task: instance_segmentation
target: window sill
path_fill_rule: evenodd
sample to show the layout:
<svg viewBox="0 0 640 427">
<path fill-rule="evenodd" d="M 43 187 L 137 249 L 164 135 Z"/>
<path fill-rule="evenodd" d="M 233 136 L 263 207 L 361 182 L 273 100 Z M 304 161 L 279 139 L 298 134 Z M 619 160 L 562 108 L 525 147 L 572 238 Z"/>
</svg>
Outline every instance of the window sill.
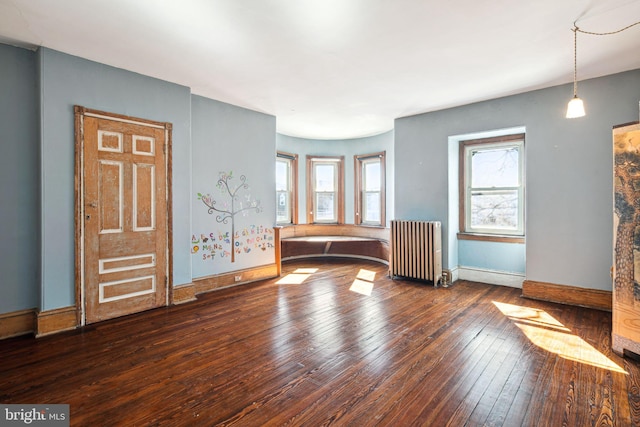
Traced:
<svg viewBox="0 0 640 427">
<path fill-rule="evenodd" d="M 520 236 L 498 235 L 486 234 L 464 233 L 461 232 L 457 234 L 458 240 L 465 240 L 486 241 L 493 242 L 512 243 L 516 243 L 521 244 L 525 243 L 525 236 Z"/>
</svg>

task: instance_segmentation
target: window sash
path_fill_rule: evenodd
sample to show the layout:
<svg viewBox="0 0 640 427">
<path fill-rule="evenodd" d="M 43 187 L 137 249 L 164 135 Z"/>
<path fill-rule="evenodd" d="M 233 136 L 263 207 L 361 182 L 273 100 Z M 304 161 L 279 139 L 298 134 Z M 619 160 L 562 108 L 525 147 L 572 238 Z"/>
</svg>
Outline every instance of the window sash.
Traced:
<svg viewBox="0 0 640 427">
<path fill-rule="evenodd" d="M 379 158 L 375 159 L 369 159 L 362 161 L 363 186 L 364 191 L 370 192 L 375 191 L 379 191 L 381 187 L 381 162 Z M 377 172 L 378 178 L 377 180 L 370 177 L 370 174 L 373 174 Z"/>
<path fill-rule="evenodd" d="M 326 158 L 321 157 L 309 159 L 311 171 L 310 182 L 311 180 L 311 200 L 310 213 L 311 223 L 341 223 L 341 208 L 342 198 L 341 183 L 342 166 L 343 160 L 340 158 Z M 327 178 L 327 166 L 331 167 L 330 179 L 321 181 L 320 178 Z"/>
<path fill-rule="evenodd" d="M 317 191 L 315 194 L 315 213 L 314 218 L 317 223 L 327 222 L 336 222 L 337 218 L 337 209 L 336 196 L 335 192 L 327 192 Z"/>
<path fill-rule="evenodd" d="M 382 226 L 385 220 L 385 166 L 384 162 L 385 158 L 385 152 L 354 156 L 356 176 L 355 178 L 356 210 L 356 224 L 360 224 L 372 226 Z"/>
<path fill-rule="evenodd" d="M 519 139 L 493 143 L 481 142 L 477 143 L 467 142 L 464 146 L 464 154 L 461 158 L 464 162 L 464 195 L 462 199 L 464 204 L 464 221 L 461 225 L 461 231 L 469 233 L 524 236 L 524 139 Z M 472 162 L 473 155 L 480 152 L 517 150 L 517 186 L 474 187 L 470 184 L 474 181 Z M 513 176 L 509 181 L 513 184 Z"/>
<path fill-rule="evenodd" d="M 316 193 L 321 192 L 329 192 L 334 193 L 336 188 L 336 173 L 337 169 L 336 165 L 332 163 L 323 162 L 319 162 L 314 164 L 314 190 Z M 326 171 L 330 170 L 329 173 Z M 325 179 L 330 178 L 327 180 Z"/>
<path fill-rule="evenodd" d="M 290 191 L 290 160 L 286 159 L 276 158 L 276 191 Z"/>
<path fill-rule="evenodd" d="M 508 234 L 518 234 L 522 228 L 520 216 L 522 201 L 520 188 L 516 188 L 510 189 L 469 191 L 467 206 L 467 217 L 468 231 L 476 232 Z M 481 199 L 485 199 L 484 203 Z"/>
<path fill-rule="evenodd" d="M 297 155 L 278 152 L 276 158 L 276 224 L 292 224 L 296 223 L 296 219 L 297 212 L 296 181 Z M 283 169 L 286 176 L 282 176 Z"/>
<path fill-rule="evenodd" d="M 381 191 L 363 191 L 362 200 L 362 222 L 366 224 L 377 225 L 381 224 Z"/>
<path fill-rule="evenodd" d="M 276 191 L 276 223 L 291 223 L 292 221 L 291 199 L 291 195 L 290 191 Z"/>
</svg>

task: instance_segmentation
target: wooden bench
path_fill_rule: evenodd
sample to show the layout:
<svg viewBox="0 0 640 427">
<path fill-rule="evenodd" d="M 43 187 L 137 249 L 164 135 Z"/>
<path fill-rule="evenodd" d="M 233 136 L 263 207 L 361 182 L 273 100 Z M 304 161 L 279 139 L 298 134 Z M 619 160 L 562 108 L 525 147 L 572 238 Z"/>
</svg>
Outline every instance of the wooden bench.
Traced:
<svg viewBox="0 0 640 427">
<path fill-rule="evenodd" d="M 389 259 L 389 228 L 367 227 L 351 225 L 312 225 L 304 224 L 283 227 L 279 229 L 280 240 L 281 260 L 309 257 L 352 257 L 372 260 L 387 264 Z"/>
</svg>

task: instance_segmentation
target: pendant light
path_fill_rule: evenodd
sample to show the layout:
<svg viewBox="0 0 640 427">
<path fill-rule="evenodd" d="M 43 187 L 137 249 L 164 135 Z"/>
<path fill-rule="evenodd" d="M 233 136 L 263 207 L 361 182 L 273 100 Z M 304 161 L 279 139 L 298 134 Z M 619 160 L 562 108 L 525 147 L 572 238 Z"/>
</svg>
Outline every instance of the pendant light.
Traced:
<svg viewBox="0 0 640 427">
<path fill-rule="evenodd" d="M 573 91 L 573 98 L 569 102 L 567 107 L 566 118 L 574 118 L 581 117 L 585 116 L 585 112 L 583 100 L 577 96 L 577 37 L 578 27 L 574 25 L 573 31 L 574 33 L 574 68 Z"/>
<path fill-rule="evenodd" d="M 585 110 L 583 100 L 577 96 L 577 33 L 580 32 L 586 34 L 601 36 L 616 34 L 628 29 L 636 25 L 640 24 L 640 20 L 619 30 L 615 31 L 602 33 L 585 31 L 580 29 L 575 22 L 572 30 L 574 33 L 574 64 L 573 97 L 569 102 L 567 107 L 566 118 L 576 118 L 585 116 Z"/>
</svg>

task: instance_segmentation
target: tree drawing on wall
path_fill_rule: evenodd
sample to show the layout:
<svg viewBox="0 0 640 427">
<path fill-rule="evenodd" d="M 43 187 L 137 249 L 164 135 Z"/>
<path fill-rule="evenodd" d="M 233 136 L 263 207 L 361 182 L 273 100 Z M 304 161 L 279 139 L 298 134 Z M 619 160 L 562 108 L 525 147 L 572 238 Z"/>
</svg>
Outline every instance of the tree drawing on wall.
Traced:
<svg viewBox="0 0 640 427">
<path fill-rule="evenodd" d="M 224 172 L 220 172 L 216 186 L 224 196 L 230 199 L 219 204 L 214 200 L 210 194 L 197 193 L 198 197 L 208 209 L 209 214 L 216 214 L 216 222 L 226 224 L 231 223 L 231 262 L 235 262 L 235 240 L 236 236 L 235 229 L 235 217 L 239 214 L 247 215 L 251 211 L 258 213 L 262 210 L 259 200 L 254 199 L 248 194 L 242 198 L 238 193 L 242 190 L 249 190 L 245 175 L 240 175 L 238 185 L 233 185 L 234 176 L 232 170 L 228 173 Z"/>
</svg>

